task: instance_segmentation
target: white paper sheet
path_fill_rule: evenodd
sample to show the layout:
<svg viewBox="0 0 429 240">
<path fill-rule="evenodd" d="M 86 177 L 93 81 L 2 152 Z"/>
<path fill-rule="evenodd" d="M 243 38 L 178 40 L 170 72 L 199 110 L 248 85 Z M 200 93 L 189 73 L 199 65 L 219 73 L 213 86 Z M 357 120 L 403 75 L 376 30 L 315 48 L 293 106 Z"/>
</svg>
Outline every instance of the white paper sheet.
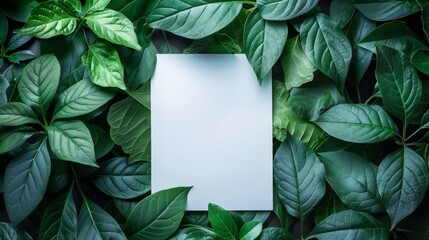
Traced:
<svg viewBox="0 0 429 240">
<path fill-rule="evenodd" d="M 156 70 L 151 82 L 151 111 L 152 193 L 165 189 L 180 186 L 193 186 L 188 196 L 187 210 L 207 210 L 209 203 L 214 203 L 230 210 L 272 210 L 273 195 L 272 182 L 272 96 L 271 79 L 266 79 L 261 88 L 252 69 L 244 54 L 211 55 L 207 54 L 158 54 Z"/>
</svg>

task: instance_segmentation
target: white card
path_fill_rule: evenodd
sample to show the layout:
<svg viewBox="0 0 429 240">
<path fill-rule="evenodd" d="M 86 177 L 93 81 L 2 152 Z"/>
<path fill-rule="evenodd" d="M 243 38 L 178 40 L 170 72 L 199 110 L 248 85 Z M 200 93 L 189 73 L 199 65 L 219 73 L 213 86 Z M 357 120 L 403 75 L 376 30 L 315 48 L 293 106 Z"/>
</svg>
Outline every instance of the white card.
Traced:
<svg viewBox="0 0 429 240">
<path fill-rule="evenodd" d="M 261 87 L 245 55 L 241 54 L 158 54 L 156 69 L 151 82 L 151 176 L 152 193 L 169 188 L 181 186 L 193 186 L 188 196 L 187 210 L 196 210 L 207 211 L 209 203 L 215 203 L 229 210 L 273 210 L 272 143 L 272 92 L 271 79 L 266 79 Z"/>
</svg>

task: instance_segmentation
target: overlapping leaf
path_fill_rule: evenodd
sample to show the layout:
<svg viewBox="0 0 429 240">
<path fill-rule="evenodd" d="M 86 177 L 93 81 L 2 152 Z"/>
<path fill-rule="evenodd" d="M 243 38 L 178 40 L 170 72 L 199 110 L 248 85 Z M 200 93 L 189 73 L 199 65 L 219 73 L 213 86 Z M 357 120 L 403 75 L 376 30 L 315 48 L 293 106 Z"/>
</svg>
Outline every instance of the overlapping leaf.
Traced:
<svg viewBox="0 0 429 240">
<path fill-rule="evenodd" d="M 0 106 L 0 126 L 18 126 L 29 123 L 38 123 L 37 117 L 30 107 L 22 103 L 18 102 L 10 102 L 12 103 L 8 103 L 1 105 Z"/>
<path fill-rule="evenodd" d="M 421 10 L 418 4 L 412 1 L 402 0 L 360 0 L 358 1 L 354 1 L 354 6 L 363 14 L 368 18 L 377 21 L 387 21 L 402 18 L 417 12 Z"/>
<path fill-rule="evenodd" d="M 317 4 L 319 0 L 257 0 L 257 5 L 261 12 L 262 18 L 269 20 L 277 20 L 275 21 L 283 20 L 287 20 L 295 18 L 300 16 L 308 12 L 314 8 Z"/>
</svg>

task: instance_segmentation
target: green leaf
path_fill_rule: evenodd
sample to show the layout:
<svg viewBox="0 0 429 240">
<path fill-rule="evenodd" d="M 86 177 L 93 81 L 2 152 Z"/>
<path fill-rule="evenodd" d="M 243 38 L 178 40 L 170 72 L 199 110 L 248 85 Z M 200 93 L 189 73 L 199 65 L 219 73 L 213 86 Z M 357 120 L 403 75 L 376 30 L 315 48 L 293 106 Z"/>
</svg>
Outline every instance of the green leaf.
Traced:
<svg viewBox="0 0 429 240">
<path fill-rule="evenodd" d="M 406 147 L 387 155 L 382 161 L 378 169 L 377 180 L 378 189 L 385 207 L 391 219 L 391 230 L 404 218 L 413 212 L 424 198 L 429 182 L 429 172 L 427 163 L 416 152 Z"/>
<path fill-rule="evenodd" d="M 17 148 L 21 146 L 25 143 L 27 139 L 34 135 L 33 129 L 30 127 L 25 126 L 21 126 L 16 128 L 5 129 L 5 130 L 0 132 L 0 154 L 2 154 L 8 152 Z"/>
<path fill-rule="evenodd" d="M 420 100 L 422 93 L 422 85 L 417 72 L 411 64 L 407 55 L 397 50 L 387 47 L 377 45 L 377 60 L 376 73 L 375 73 L 378 85 L 382 95 L 384 108 L 389 112 L 403 121 L 405 126 L 409 123 L 413 112 Z"/>
<path fill-rule="evenodd" d="M 123 15 L 123 14 L 110 9 L 104 9 L 104 10 L 88 13 L 82 22 L 87 26 L 99 37 L 109 41 L 113 43 L 125 46 L 137 50 L 141 50 L 141 47 L 138 43 L 137 39 L 132 22 Z"/>
<path fill-rule="evenodd" d="M 296 223 L 295 222 L 296 219 L 290 215 L 287 211 L 285 207 L 282 203 L 278 196 L 277 190 L 274 187 L 274 208 L 273 210 L 279 221 L 283 229 L 287 230 Z"/>
<path fill-rule="evenodd" d="M 263 18 L 269 20 L 276 20 L 274 21 L 283 20 L 287 20 L 295 18 L 304 14 L 308 12 L 314 8 L 317 4 L 319 0 L 257 0 L 257 6 L 260 11 Z"/>
<path fill-rule="evenodd" d="M 212 231 L 206 228 L 198 226 L 191 226 L 193 227 L 189 227 L 179 230 L 174 236 L 169 239 L 172 240 L 198 240 L 202 239 L 207 240 L 220 240 L 222 239 L 219 235 Z"/>
<path fill-rule="evenodd" d="M 16 33 L 12 35 L 12 36 L 8 41 L 4 52 L 9 52 L 15 50 L 28 42 L 33 38 L 31 37 L 26 35 L 22 35 L 18 33 Z"/>
<path fill-rule="evenodd" d="M 22 103 L 18 102 L 11 102 L 1 105 L 0 106 L 0 126 L 19 126 L 24 124 L 33 123 L 39 123 L 35 114 L 30 107 Z"/>
<path fill-rule="evenodd" d="M 358 155 L 353 153 L 342 151 L 336 151 L 334 152 L 329 152 L 321 153 L 321 158 L 320 159 L 325 168 L 326 179 L 344 204 L 353 209 L 373 213 L 381 213 L 384 209 L 381 203 L 381 200 L 377 190 L 377 181 L 376 177 L 377 171 L 377 166 Z"/>
<path fill-rule="evenodd" d="M 245 223 L 239 232 L 239 239 L 242 240 L 253 240 L 255 239 L 261 234 L 262 230 L 263 227 L 261 222 L 257 221 L 252 221 Z"/>
<path fill-rule="evenodd" d="M 0 104 L 4 104 L 8 102 L 8 96 L 7 91 L 10 85 L 9 81 L 1 74 L 0 75 Z M 11 66 L 13 66 L 12 64 Z"/>
<path fill-rule="evenodd" d="M 414 13 L 421 11 L 421 9 L 418 4 L 412 1 L 404 0 L 358 0 L 360 1 L 355 0 L 354 5 L 360 12 L 368 18 L 375 21 L 388 21 L 405 17 Z"/>
<path fill-rule="evenodd" d="M 288 90 L 299 87 L 303 84 L 312 81 L 314 77 L 314 73 L 317 69 L 310 61 L 302 50 L 300 45 L 298 36 L 295 37 L 287 41 L 281 57 L 281 62 L 282 68 L 284 72 L 284 81 L 286 85 L 286 89 Z"/>
<path fill-rule="evenodd" d="M 352 104 L 340 104 L 326 111 L 315 123 L 320 127 L 328 134 L 334 137 L 348 142 L 361 143 L 370 143 L 381 142 L 394 136 L 398 133 L 398 129 L 388 114 L 378 105 Z"/>
<path fill-rule="evenodd" d="M 127 78 L 127 85 L 130 90 L 135 90 L 143 84 L 149 81 L 154 73 L 156 64 L 156 59 L 157 61 L 156 55 L 158 52 L 155 46 L 151 42 L 150 45 L 142 51 L 135 51 L 130 57 L 125 60 L 125 71 Z"/>
<path fill-rule="evenodd" d="M 241 53 L 242 51 L 241 47 L 239 46 L 233 38 L 228 35 L 224 33 L 216 33 L 212 35 L 202 39 L 196 40 L 189 46 L 185 50 L 182 52 L 186 54 L 195 53 L 222 54 L 232 54 Z"/>
<path fill-rule="evenodd" d="M 270 214 L 270 212 L 266 211 L 266 212 L 248 211 L 244 212 L 239 212 L 240 215 L 243 220 L 243 222 L 258 221 L 259 221 L 263 224 L 268 218 Z"/>
<path fill-rule="evenodd" d="M 423 32 L 425 33 L 427 41 L 428 39 L 429 41 L 429 2 L 428 2 L 425 0 L 416 0 L 417 4 L 418 3 L 422 10 L 421 15 L 421 19 L 423 27 Z"/>
<path fill-rule="evenodd" d="M 274 185 L 278 193 L 279 198 L 286 207 L 287 212 L 293 216 L 303 221 L 308 214 L 315 209 L 325 193 L 325 188 L 324 169 L 323 165 L 319 160 L 315 153 L 311 151 L 308 147 L 298 140 L 289 134 L 286 139 L 281 145 L 275 154 L 274 159 Z"/>
<path fill-rule="evenodd" d="M 317 225 L 329 216 L 347 209 L 346 207 L 336 194 L 335 191 L 330 188 L 329 189 L 319 204 L 315 212 L 315 224 Z M 325 170 L 327 170 L 326 167 Z"/>
<path fill-rule="evenodd" d="M 64 2 L 58 1 L 51 1 L 47 2 L 43 2 L 36 6 L 32 11 L 23 28 L 16 31 L 22 34 L 29 35 L 44 39 L 59 35 L 69 35 L 76 29 L 77 25 L 77 19 L 74 14 L 67 6 Z"/>
<path fill-rule="evenodd" d="M 120 213 L 126 218 L 129 216 L 132 210 L 138 203 L 138 201 L 136 200 L 125 200 L 121 199 L 113 198 L 113 201 L 115 206 Z"/>
<path fill-rule="evenodd" d="M 118 54 L 115 48 L 106 42 L 102 40 L 97 40 L 92 44 L 90 45 L 88 50 L 82 57 L 82 63 L 87 67 L 89 75 L 93 83 L 100 86 L 105 87 L 116 87 L 124 90 L 126 89 L 123 77 L 124 75 L 124 71 Z"/>
<path fill-rule="evenodd" d="M 77 224 L 77 211 L 73 197 L 73 186 L 68 192 L 67 192 L 54 199 L 47 207 L 43 216 L 41 223 L 39 236 L 41 240 L 50 239 L 58 239 L 71 240 L 75 239 Z"/>
<path fill-rule="evenodd" d="M 58 61 L 54 55 L 45 55 L 37 58 L 24 67 L 20 80 L 18 83 L 18 88 L 19 94 L 22 100 L 26 105 L 40 109 L 42 114 L 46 114 L 51 103 L 56 93 L 58 87 L 60 75 L 60 66 Z"/>
<path fill-rule="evenodd" d="M 157 192 L 145 198 L 136 205 L 128 217 L 125 226 L 125 230 L 127 234 L 127 238 L 131 240 L 140 239 L 152 239 L 156 240 L 161 239 L 165 239 L 175 232 L 179 226 L 184 214 L 187 201 L 187 196 L 192 187 L 178 187 Z"/>
<path fill-rule="evenodd" d="M 215 204 L 211 203 L 208 206 L 208 215 L 211 225 L 213 228 L 214 232 L 215 232 L 225 240 L 234 240 L 239 239 L 239 230 L 237 225 L 235 222 L 233 217 L 231 213 L 223 208 Z"/>
<path fill-rule="evenodd" d="M 106 7 L 110 2 L 110 0 L 86 0 L 85 3 L 85 13 L 87 13 L 102 10 L 106 8 Z"/>
<path fill-rule="evenodd" d="M 150 161 L 150 155 L 151 157 L 150 148 L 150 114 L 149 110 L 130 97 L 117 102 L 110 107 L 107 119 L 110 126 L 110 136 L 115 143 L 121 146 L 125 153 L 130 154 L 129 163 L 134 163 L 140 161 Z"/>
<path fill-rule="evenodd" d="M 273 227 L 270 227 L 263 229 L 258 239 L 259 240 L 294 240 L 295 238 L 289 233 L 283 229 L 281 228 Z"/>
<path fill-rule="evenodd" d="M 352 1 L 348 0 L 334 0 L 331 2 L 330 9 L 330 17 L 336 22 L 337 22 L 340 28 L 344 28 L 348 23 L 351 19 L 355 10 L 354 5 L 353 7 Z"/>
<path fill-rule="evenodd" d="M 42 199 L 47 188 L 51 167 L 51 161 L 46 143 L 46 138 L 44 140 L 29 146 L 19 152 L 11 161 L 6 168 L 4 179 L 4 199 L 7 212 L 11 222 L 15 225 L 23 221 L 35 209 Z"/>
<path fill-rule="evenodd" d="M 113 9 L 122 13 L 129 19 L 133 22 L 137 22 L 140 18 L 145 17 L 150 13 L 155 5 L 156 5 L 157 1 L 137 0 L 129 0 L 127 1 L 113 1 L 109 3 L 108 8 Z"/>
<path fill-rule="evenodd" d="M 0 239 L 5 240 L 14 240 L 18 239 L 18 235 L 14 228 L 11 224 L 4 222 L 0 222 Z"/>
<path fill-rule="evenodd" d="M 208 213 L 206 212 L 187 212 L 186 214 L 185 212 L 184 220 L 183 218 L 182 224 L 189 224 L 198 226 L 207 227 L 209 224 Z"/>
<path fill-rule="evenodd" d="M 8 32 L 8 21 L 6 17 L 0 11 L 0 46 L 4 46 L 4 44 L 5 44 Z"/>
<path fill-rule="evenodd" d="M 326 15 L 322 13 L 317 13 L 317 14 L 308 18 L 301 24 L 300 31 L 301 42 L 304 52 L 313 64 L 323 73 L 336 82 L 338 86 L 342 89 L 344 86 L 352 56 L 352 50 L 350 42 L 338 26 L 336 22 L 331 19 Z"/>
<path fill-rule="evenodd" d="M 0 9 L 0 11 L 6 15 L 8 17 L 16 21 L 24 23 L 28 18 L 30 15 L 31 10 L 38 4 L 37 1 L 33 0 L 3 0 L 3 3 Z"/>
<path fill-rule="evenodd" d="M 100 165 L 99 169 L 91 175 L 91 180 L 100 190 L 106 194 L 116 198 L 127 199 L 135 198 L 144 194 L 150 190 L 150 163 L 136 163 L 132 165 L 127 165 L 127 158 L 122 157 L 118 157 L 109 160 L 103 161 Z"/>
<path fill-rule="evenodd" d="M 67 89 L 59 95 L 55 109 L 54 119 L 66 118 L 70 118 L 83 115 L 92 112 L 106 103 L 114 97 L 115 93 L 114 89 L 108 89 L 100 87 L 94 84 L 88 79 L 83 79 L 77 83 Z"/>
<path fill-rule="evenodd" d="M 94 149 L 94 145 L 89 131 L 85 125 L 81 121 L 77 120 L 71 120 L 67 121 L 57 121 L 53 122 L 51 126 L 48 127 L 48 135 L 49 139 L 50 147 L 52 151 L 59 159 L 78 163 L 91 166 L 98 167 L 95 158 Z"/>
<path fill-rule="evenodd" d="M 429 50 L 419 49 L 421 50 L 416 51 L 412 56 L 411 61 L 415 68 L 416 68 L 423 73 L 427 75 L 429 75 Z"/>
<path fill-rule="evenodd" d="M 160 0 L 155 6 L 148 18 L 149 27 L 168 31 L 180 36 L 192 39 L 200 39 L 208 36 L 222 29 L 234 20 L 240 12 L 243 3 L 236 1 L 206 0 Z"/>
<path fill-rule="evenodd" d="M 83 204 L 79 214 L 77 228 L 77 234 L 76 239 L 126 239 L 126 238 L 120 227 L 114 218 L 110 215 L 102 208 L 88 199 L 84 198 Z"/>
<path fill-rule="evenodd" d="M 273 22 L 262 19 L 261 15 L 256 8 L 247 18 L 244 28 L 244 42 L 246 55 L 255 72 L 259 82 L 261 84 L 267 75 L 270 73 L 271 69 L 280 57 L 286 42 L 288 33 L 288 28 L 286 22 Z"/>
<path fill-rule="evenodd" d="M 307 239 L 314 238 L 321 240 L 341 239 L 346 240 L 364 239 L 369 240 L 385 240 L 389 239 L 389 231 L 385 228 L 383 223 L 380 222 L 370 214 L 353 210 L 347 210 L 331 215 L 314 228 L 307 238 Z"/>
<path fill-rule="evenodd" d="M 7 58 L 10 62 L 18 64 L 22 61 L 23 61 L 35 58 L 36 56 L 36 54 L 29 50 L 21 50 L 23 51 L 18 51 L 9 55 Z"/>
<path fill-rule="evenodd" d="M 104 130 L 96 125 L 90 124 L 86 124 L 86 125 L 89 130 L 94 143 L 95 156 L 97 160 L 98 159 L 104 156 L 112 150 L 114 146 L 114 142 L 111 139 L 109 133 L 108 133 Z"/>
</svg>

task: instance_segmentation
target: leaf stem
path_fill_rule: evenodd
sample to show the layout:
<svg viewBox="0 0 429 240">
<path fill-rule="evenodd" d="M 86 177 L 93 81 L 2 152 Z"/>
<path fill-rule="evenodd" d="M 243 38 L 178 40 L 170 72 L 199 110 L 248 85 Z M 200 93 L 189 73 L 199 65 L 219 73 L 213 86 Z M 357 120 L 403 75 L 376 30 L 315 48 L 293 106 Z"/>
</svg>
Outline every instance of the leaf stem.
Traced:
<svg viewBox="0 0 429 240">
<path fill-rule="evenodd" d="M 407 141 L 419 132 L 421 132 L 419 131 L 423 129 L 421 128 L 418 129 L 413 133 L 406 138 L 405 141 Z"/>
<path fill-rule="evenodd" d="M 304 221 L 302 217 L 300 220 L 300 231 L 301 239 L 304 240 L 303 231 L 304 233 Z"/>
<path fill-rule="evenodd" d="M 82 28 L 83 35 L 88 48 L 89 48 L 90 45 L 87 38 L 84 28 Z"/>
</svg>

